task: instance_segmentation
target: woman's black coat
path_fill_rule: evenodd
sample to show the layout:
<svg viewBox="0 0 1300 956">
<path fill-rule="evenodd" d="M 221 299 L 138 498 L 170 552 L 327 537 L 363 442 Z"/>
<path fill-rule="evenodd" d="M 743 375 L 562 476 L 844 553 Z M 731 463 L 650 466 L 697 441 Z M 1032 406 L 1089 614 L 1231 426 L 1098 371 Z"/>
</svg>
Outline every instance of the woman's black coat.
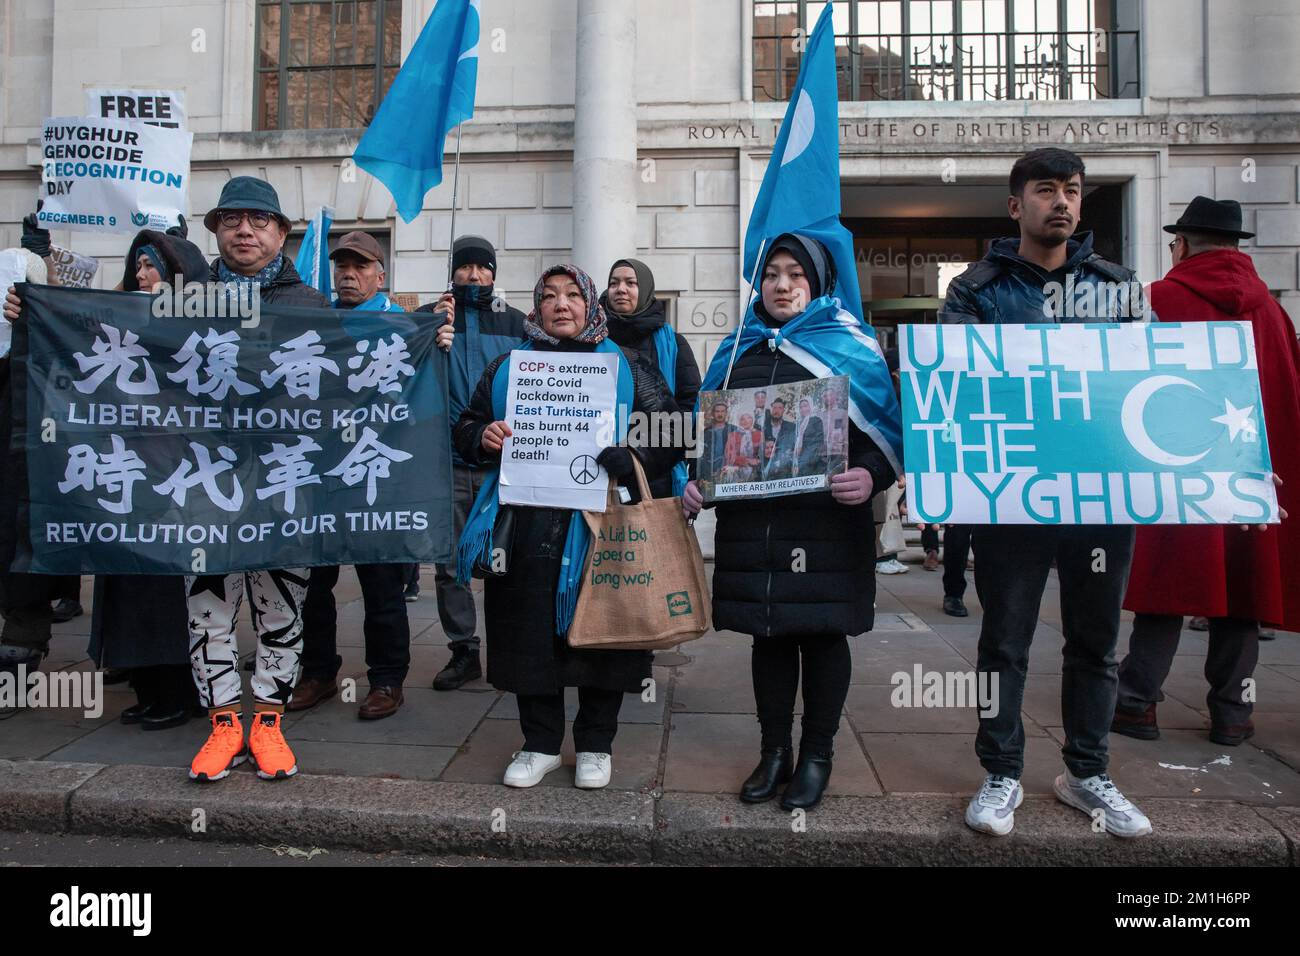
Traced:
<svg viewBox="0 0 1300 956">
<path fill-rule="evenodd" d="M 713 587 L 713 626 L 762 638 L 827 634 L 854 635 L 870 630 L 874 620 L 875 577 L 875 532 L 870 502 L 854 506 L 838 504 L 829 491 L 717 504 Z M 757 388 L 817 378 L 791 358 L 761 342 L 737 357 L 728 388 Z M 873 475 L 873 496 L 897 478 L 887 459 L 867 435 L 851 425 L 848 467 L 864 467 Z"/>
<path fill-rule="evenodd" d="M 650 674 L 651 653 L 643 651 L 573 650 L 555 630 L 555 597 L 572 510 L 517 506 L 515 528 L 505 576 L 485 578 L 487 680 L 498 689 L 524 695 L 554 695 L 571 686 L 639 693 Z M 487 366 L 470 401 L 453 430 L 453 441 L 460 456 L 475 467 L 497 465 L 500 456 L 488 456 L 480 445 L 482 433 L 495 419 L 490 394 L 496 371 L 508 355 L 500 356 Z M 625 351 L 632 371 L 634 390 L 633 412 L 673 412 L 677 409 L 664 381 L 652 365 Z M 636 450 L 651 482 L 667 475 L 682 453 L 681 449 L 645 448 Z M 558 347 L 535 341 L 534 348 L 541 351 L 591 352 L 593 346 L 562 342 Z"/>
</svg>

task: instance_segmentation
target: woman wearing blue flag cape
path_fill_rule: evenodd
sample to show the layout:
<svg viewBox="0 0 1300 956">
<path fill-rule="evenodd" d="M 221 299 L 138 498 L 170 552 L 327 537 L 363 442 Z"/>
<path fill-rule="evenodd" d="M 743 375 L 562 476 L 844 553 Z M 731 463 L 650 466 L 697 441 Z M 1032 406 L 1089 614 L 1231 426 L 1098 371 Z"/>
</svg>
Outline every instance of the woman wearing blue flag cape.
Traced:
<svg viewBox="0 0 1300 956">
<path fill-rule="evenodd" d="M 885 363 L 872 331 L 843 309 L 833 294 L 836 282 L 834 260 L 822 243 L 805 236 L 784 233 L 773 242 L 759 270 L 761 295 L 754 300 L 741 327 L 720 345 L 704 379 L 701 391 L 722 389 L 736 336 L 740 343 L 726 388 L 759 388 L 839 375 L 850 377 L 848 471 L 831 477 L 829 491 L 717 504 L 713 601 L 713 627 L 753 635 L 752 676 L 762 737 L 760 762 L 741 788 L 740 798 L 752 804 L 772 799 L 783 783 L 782 808 L 807 810 L 819 804 L 831 775 L 834 740 L 850 682 L 851 656 L 846 636 L 866 632 L 873 626 L 875 537 L 870 498 L 893 482 L 901 470 L 899 409 Z M 793 712 L 802 664 L 803 714 L 799 757 L 796 765 L 792 742 Z M 696 481 L 690 481 L 683 496 L 684 511 L 693 515 L 704 503 Z"/>
<path fill-rule="evenodd" d="M 516 694 L 524 742 L 504 774 L 506 786 L 532 787 L 559 765 L 564 732 L 564 687 L 578 687 L 579 708 L 573 730 L 577 761 L 575 784 L 589 790 L 608 785 L 612 769 L 612 749 L 623 693 L 641 693 L 643 681 L 651 675 L 648 651 L 580 650 L 568 648 L 565 637 L 572 620 L 591 536 L 579 511 L 550 507 L 501 506 L 498 502 L 499 465 L 504 441 L 511 435 L 505 408 L 510 356 L 509 352 L 489 364 L 453 431 L 453 442 L 462 459 L 474 467 L 493 468 L 477 498 L 458 545 L 458 578 L 465 583 L 475 568 L 493 568 L 484 581 L 488 681 L 498 689 Z M 623 445 L 629 408 L 635 413 L 677 412 L 677 407 L 660 375 L 643 359 L 625 354 L 608 336 L 607 320 L 590 277 L 573 265 L 557 265 L 545 271 L 534 290 L 534 308 L 523 325 L 529 340 L 523 348 L 542 352 L 609 353 L 618 356 L 617 396 L 619 444 L 603 449 L 596 461 L 635 493 L 633 450 Z M 667 476 L 683 451 L 671 448 L 645 448 L 635 451 L 651 481 Z"/>
</svg>

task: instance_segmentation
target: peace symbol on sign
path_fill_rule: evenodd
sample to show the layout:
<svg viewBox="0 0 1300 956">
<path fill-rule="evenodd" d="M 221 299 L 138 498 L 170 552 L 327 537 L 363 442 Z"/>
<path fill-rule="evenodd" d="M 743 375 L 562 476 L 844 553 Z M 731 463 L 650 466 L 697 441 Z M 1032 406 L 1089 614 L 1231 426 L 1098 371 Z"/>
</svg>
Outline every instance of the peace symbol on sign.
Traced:
<svg viewBox="0 0 1300 956">
<path fill-rule="evenodd" d="M 595 481 L 598 477 L 599 467 L 593 457 L 586 455 L 581 455 L 572 460 L 570 466 L 570 473 L 573 480 L 581 485 L 587 485 Z"/>
</svg>

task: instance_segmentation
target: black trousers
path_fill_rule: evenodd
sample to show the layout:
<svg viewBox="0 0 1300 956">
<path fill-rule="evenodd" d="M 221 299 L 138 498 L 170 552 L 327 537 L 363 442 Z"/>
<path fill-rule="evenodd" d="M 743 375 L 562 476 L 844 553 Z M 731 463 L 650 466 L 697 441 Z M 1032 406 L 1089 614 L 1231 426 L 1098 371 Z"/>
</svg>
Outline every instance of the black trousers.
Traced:
<svg viewBox="0 0 1300 956">
<path fill-rule="evenodd" d="M 355 566 L 362 592 L 365 612 L 363 629 L 370 687 L 402 686 L 408 674 L 410 661 L 410 632 L 404 592 L 408 570 L 404 564 L 365 564 Z M 339 567 L 312 568 L 303 612 L 304 626 L 304 641 L 302 653 L 302 678 L 329 680 L 336 676 L 343 661 L 336 648 L 337 613 L 332 591 L 339 577 Z"/>
<path fill-rule="evenodd" d="M 1246 724 L 1253 711 L 1253 702 L 1243 699 L 1244 683 L 1252 676 L 1258 661 L 1258 622 L 1232 618 L 1209 618 L 1208 651 L 1203 672 L 1210 686 L 1206 701 L 1213 726 L 1224 727 Z M 1182 616 L 1136 614 L 1127 654 L 1119 668 L 1119 686 L 1117 708 L 1138 713 L 1165 698 L 1161 689 L 1172 665 L 1179 643 L 1183 620 Z"/>
<path fill-rule="evenodd" d="M 933 551 L 937 552 L 940 548 L 940 540 L 937 526 L 928 523 L 921 531 L 921 546 L 923 551 L 928 552 Z"/>
<path fill-rule="evenodd" d="M 168 713 L 199 706 L 198 691 L 188 664 L 178 665 L 158 665 L 130 669 L 130 685 L 135 690 L 138 703 L 142 705 L 155 704 L 159 711 Z"/>
<path fill-rule="evenodd" d="M 964 596 L 967 586 L 966 575 L 967 565 L 972 543 L 972 525 L 945 525 L 943 556 L 943 586 L 945 595 L 960 598 Z"/>
<path fill-rule="evenodd" d="M 751 660 L 753 682 L 763 749 L 792 746 L 793 711 L 802 669 L 803 705 L 801 752 L 832 754 L 835 737 L 847 695 L 851 674 L 851 655 L 845 634 L 798 637 L 754 638 Z"/>
<path fill-rule="evenodd" d="M 612 744 L 618 728 L 618 719 L 624 692 L 588 687 L 578 687 L 579 708 L 572 726 L 576 752 L 612 753 Z M 517 695 L 520 723 L 525 739 L 522 750 L 551 755 L 559 755 L 563 744 L 565 724 L 564 696 L 562 692 L 554 695 Z"/>
<path fill-rule="evenodd" d="M 34 650 L 47 651 L 51 637 L 52 615 L 52 602 L 58 599 L 67 585 L 64 576 L 0 572 L 0 614 L 4 619 L 3 629 L 0 633 L 0 643 Z"/>
<path fill-rule="evenodd" d="M 1073 775 L 1083 778 L 1106 772 L 1108 762 L 1108 736 L 1115 706 L 1118 683 L 1116 657 L 1120 612 L 1132 558 L 1134 530 L 1124 526 L 1000 526 L 979 526 L 974 534 L 978 557 L 974 579 L 984 613 L 978 647 L 977 669 L 997 676 L 997 715 L 980 717 L 975 749 L 986 772 L 1019 778 L 1022 772 L 1025 740 L 1021 714 L 1029 651 L 1053 558 L 1057 565 L 1064 638 L 1061 702 L 1065 744 L 1061 755 Z"/>
</svg>

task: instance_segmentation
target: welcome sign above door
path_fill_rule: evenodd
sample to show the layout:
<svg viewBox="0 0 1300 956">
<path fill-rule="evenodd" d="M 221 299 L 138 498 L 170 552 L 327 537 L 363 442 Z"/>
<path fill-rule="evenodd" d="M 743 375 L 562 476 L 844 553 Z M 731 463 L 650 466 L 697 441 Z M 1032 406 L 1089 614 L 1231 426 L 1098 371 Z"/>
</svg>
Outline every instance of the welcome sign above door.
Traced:
<svg viewBox="0 0 1300 956">
<path fill-rule="evenodd" d="M 1279 519 L 1251 329 L 1248 322 L 1023 325 L 909 325 L 899 327 L 905 465 L 912 518 L 925 523 L 1018 524 L 1184 524 L 1273 523 Z"/>
</svg>

